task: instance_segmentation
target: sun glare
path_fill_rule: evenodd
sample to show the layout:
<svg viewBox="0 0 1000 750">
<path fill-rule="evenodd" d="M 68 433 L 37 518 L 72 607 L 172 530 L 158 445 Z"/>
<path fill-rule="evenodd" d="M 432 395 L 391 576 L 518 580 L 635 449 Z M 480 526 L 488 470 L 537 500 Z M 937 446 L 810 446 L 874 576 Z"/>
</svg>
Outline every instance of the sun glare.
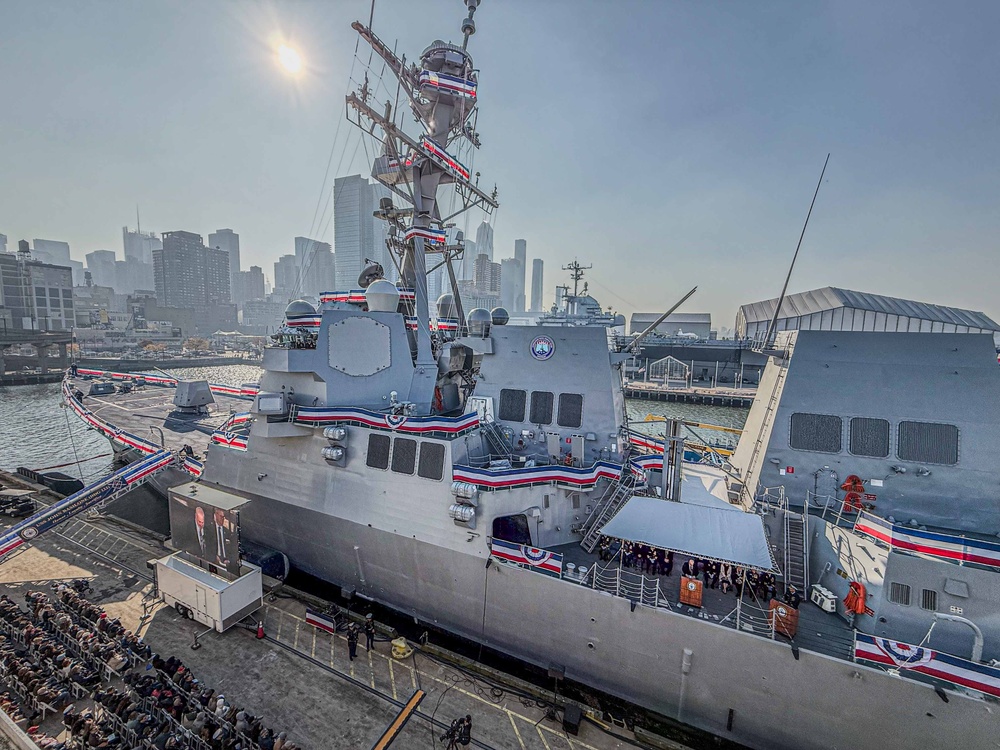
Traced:
<svg viewBox="0 0 1000 750">
<path fill-rule="evenodd" d="M 290 73 L 298 73 L 302 65 L 302 61 L 298 52 L 293 48 L 283 44 L 278 49 L 278 59 L 283 68 Z"/>
</svg>

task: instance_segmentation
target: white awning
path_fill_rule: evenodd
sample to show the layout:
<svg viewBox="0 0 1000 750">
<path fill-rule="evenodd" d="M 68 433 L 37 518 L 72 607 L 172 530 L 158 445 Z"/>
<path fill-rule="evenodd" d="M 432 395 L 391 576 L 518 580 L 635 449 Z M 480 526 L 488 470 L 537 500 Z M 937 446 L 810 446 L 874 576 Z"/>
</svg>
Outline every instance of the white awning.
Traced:
<svg viewBox="0 0 1000 750">
<path fill-rule="evenodd" d="M 685 554 L 698 559 L 709 559 L 761 570 L 776 570 L 761 518 L 755 514 L 662 500 L 657 498 L 635 496 L 629 499 L 625 505 L 600 531 L 603 535 Z"/>
</svg>

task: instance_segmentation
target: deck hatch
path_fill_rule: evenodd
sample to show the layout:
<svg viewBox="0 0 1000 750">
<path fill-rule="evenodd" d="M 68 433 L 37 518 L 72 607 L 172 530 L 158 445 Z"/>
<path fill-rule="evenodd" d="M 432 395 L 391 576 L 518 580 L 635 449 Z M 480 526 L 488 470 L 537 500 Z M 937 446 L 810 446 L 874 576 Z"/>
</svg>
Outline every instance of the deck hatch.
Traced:
<svg viewBox="0 0 1000 750">
<path fill-rule="evenodd" d="M 959 430 L 955 425 L 936 423 L 904 421 L 899 423 L 897 452 L 900 459 L 910 461 L 941 464 L 957 464 L 958 457 Z"/>
</svg>

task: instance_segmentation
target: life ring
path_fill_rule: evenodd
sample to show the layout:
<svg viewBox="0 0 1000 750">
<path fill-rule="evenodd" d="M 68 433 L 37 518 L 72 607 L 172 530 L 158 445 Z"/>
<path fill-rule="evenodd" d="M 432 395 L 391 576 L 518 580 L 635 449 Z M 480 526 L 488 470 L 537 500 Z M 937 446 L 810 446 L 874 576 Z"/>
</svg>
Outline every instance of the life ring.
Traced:
<svg viewBox="0 0 1000 750">
<path fill-rule="evenodd" d="M 866 593 L 865 586 L 861 583 L 853 580 L 849 585 L 849 590 L 847 595 L 844 600 L 845 608 L 849 613 L 858 614 L 864 614 L 866 610 Z"/>
</svg>

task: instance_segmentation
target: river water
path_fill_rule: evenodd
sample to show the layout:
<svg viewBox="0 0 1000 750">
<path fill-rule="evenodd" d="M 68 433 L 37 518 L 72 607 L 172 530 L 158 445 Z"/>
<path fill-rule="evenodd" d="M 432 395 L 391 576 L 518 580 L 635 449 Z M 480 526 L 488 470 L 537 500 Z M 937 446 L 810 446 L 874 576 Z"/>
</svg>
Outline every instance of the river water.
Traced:
<svg viewBox="0 0 1000 750">
<path fill-rule="evenodd" d="M 107 440 L 86 426 L 62 405 L 59 384 L 0 387 L 0 468 L 12 470 L 19 466 L 37 469 L 69 464 L 60 470 L 87 483 L 105 475 L 111 468 L 111 451 Z M 630 419 L 640 421 L 650 414 L 730 427 L 742 428 L 748 413 L 746 409 L 636 400 L 628 400 L 627 406 Z M 169 371 L 172 377 L 207 379 L 211 382 L 234 385 L 260 380 L 260 368 L 250 365 L 233 365 L 218 367 L 178 369 Z M 651 424 L 636 428 L 653 435 L 662 434 L 662 426 Z M 715 437 L 710 433 L 703 433 L 704 437 Z"/>
</svg>

